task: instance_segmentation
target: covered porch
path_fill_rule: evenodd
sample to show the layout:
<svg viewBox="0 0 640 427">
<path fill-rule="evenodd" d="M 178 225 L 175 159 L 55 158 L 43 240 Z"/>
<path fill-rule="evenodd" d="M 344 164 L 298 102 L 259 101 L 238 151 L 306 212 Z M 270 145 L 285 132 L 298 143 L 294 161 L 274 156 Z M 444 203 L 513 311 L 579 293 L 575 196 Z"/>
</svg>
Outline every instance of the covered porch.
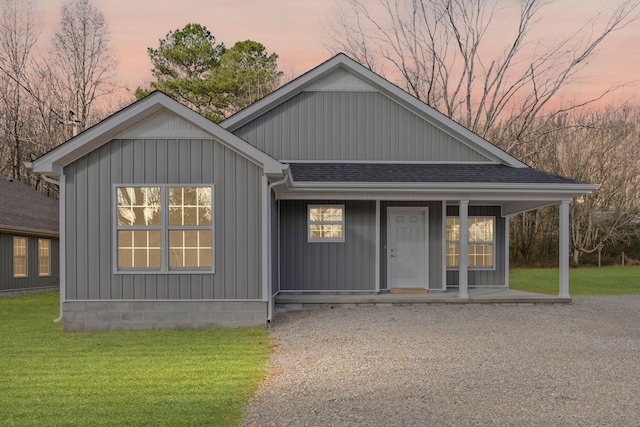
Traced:
<svg viewBox="0 0 640 427">
<path fill-rule="evenodd" d="M 273 251 L 278 257 L 269 274 L 269 311 L 324 306 L 446 304 L 516 304 L 569 303 L 569 206 L 572 197 L 592 190 L 594 186 L 532 169 L 490 164 L 436 164 L 290 163 L 287 179 L 273 185 L 275 203 L 269 219 L 272 235 L 279 237 Z M 509 289 L 509 221 L 515 214 L 556 204 L 559 209 L 559 271 L 557 295 L 536 294 Z M 334 241 L 316 242 L 309 239 L 312 209 L 330 209 L 340 212 L 337 223 L 342 233 Z M 470 236 L 469 225 L 488 218 L 492 231 L 487 239 Z M 447 235 L 448 218 L 456 218 L 457 236 L 451 240 Z M 478 264 L 477 258 L 480 246 L 487 247 L 487 264 Z M 400 259 L 404 262 L 405 270 L 394 270 Z M 470 248 L 474 244 L 474 264 L 470 265 Z M 398 292 L 406 289 L 423 291 L 403 294 Z M 455 263 L 447 259 L 452 255 L 458 258 Z"/>
<path fill-rule="evenodd" d="M 326 307 L 382 306 L 403 305 L 450 304 L 564 304 L 572 303 L 571 297 L 528 292 L 510 289 L 502 288 L 468 288 L 468 298 L 460 298 L 457 289 L 450 289 L 446 291 L 432 291 L 425 293 L 395 293 L 391 292 L 371 293 L 306 293 L 282 292 L 275 296 L 275 305 L 276 311 L 282 311 L 311 308 Z"/>
</svg>

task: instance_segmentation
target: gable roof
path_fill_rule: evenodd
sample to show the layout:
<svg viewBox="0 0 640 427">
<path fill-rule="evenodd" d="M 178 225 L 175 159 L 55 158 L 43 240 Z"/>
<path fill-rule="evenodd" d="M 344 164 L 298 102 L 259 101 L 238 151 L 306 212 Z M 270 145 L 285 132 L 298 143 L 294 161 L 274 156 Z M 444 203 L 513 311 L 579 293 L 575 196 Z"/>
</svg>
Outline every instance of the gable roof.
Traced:
<svg viewBox="0 0 640 427">
<path fill-rule="evenodd" d="M 0 176 L 0 231 L 4 231 L 51 236 L 59 236 L 59 213 L 58 200 L 47 197 L 21 181 Z"/>
<path fill-rule="evenodd" d="M 275 91 L 220 123 L 222 127 L 232 132 L 306 90 L 322 87 L 323 81 L 335 79 L 345 79 L 339 75 L 347 74 L 356 78 L 363 89 L 368 88 L 379 92 L 408 109 L 434 126 L 497 163 L 501 163 L 516 168 L 527 168 L 527 165 L 497 147 L 398 87 L 382 77 L 361 65 L 352 59 L 341 53 Z M 341 84 L 334 80 L 333 84 Z"/>
<path fill-rule="evenodd" d="M 27 164 L 34 172 L 55 177 L 60 176 L 64 167 L 103 145 L 142 121 L 162 112 L 167 112 L 178 117 L 201 130 L 207 135 L 263 168 L 267 174 L 280 175 L 286 167 L 275 159 L 192 110 L 184 106 L 161 92 L 156 91 L 144 98 L 133 103 L 59 146 L 32 162 Z"/>
</svg>

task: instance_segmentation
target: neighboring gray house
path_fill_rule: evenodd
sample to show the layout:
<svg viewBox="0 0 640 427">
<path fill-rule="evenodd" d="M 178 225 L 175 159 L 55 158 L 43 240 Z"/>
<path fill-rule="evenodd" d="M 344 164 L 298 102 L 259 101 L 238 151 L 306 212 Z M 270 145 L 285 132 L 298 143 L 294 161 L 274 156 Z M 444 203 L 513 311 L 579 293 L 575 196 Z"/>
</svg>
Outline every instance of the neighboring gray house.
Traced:
<svg viewBox="0 0 640 427">
<path fill-rule="evenodd" d="M 456 292 L 461 299 L 467 299 L 469 286 L 508 287 L 508 246 L 509 218 L 517 213 L 555 204 L 560 206 L 560 296 L 568 298 L 568 208 L 571 197 L 592 191 L 597 186 L 534 170 L 345 56 L 340 54 L 217 125 L 160 93 L 152 93 L 29 164 L 32 169 L 60 181 L 61 205 L 62 287 L 61 304 L 67 330 L 263 324 L 270 319 L 275 295 L 290 293 L 378 293 L 397 290 Z"/>
<path fill-rule="evenodd" d="M 58 201 L 47 197 L 26 184 L 14 179 L 0 176 L 0 297 L 21 293 L 59 288 L 58 213 Z"/>
</svg>

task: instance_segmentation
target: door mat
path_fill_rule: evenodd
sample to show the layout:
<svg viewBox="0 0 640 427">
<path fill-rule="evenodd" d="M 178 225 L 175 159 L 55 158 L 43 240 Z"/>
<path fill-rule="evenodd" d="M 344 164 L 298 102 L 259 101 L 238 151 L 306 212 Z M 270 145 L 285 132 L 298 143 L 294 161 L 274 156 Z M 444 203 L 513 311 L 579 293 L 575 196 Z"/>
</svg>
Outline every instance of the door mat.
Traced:
<svg viewBox="0 0 640 427">
<path fill-rule="evenodd" d="M 392 294 L 426 294 L 428 290 L 424 289 L 391 289 L 389 292 Z"/>
</svg>

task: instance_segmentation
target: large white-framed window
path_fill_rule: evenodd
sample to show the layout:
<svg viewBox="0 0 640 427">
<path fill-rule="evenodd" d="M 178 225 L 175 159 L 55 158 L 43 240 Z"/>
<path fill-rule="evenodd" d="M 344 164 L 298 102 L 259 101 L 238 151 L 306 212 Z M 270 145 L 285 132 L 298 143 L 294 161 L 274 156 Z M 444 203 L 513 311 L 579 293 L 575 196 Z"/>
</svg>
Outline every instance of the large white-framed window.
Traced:
<svg viewBox="0 0 640 427">
<path fill-rule="evenodd" d="M 116 242 L 117 272 L 190 272 L 213 271 L 213 185 L 170 185 L 164 184 L 149 186 L 116 186 Z"/>
<path fill-rule="evenodd" d="M 47 239 L 38 239 L 38 274 L 40 277 L 51 276 L 51 240 Z"/>
<path fill-rule="evenodd" d="M 161 188 L 157 186 L 144 187 L 140 186 L 116 187 L 117 209 L 117 264 L 119 270 L 131 270 L 152 269 L 159 270 L 161 266 L 161 234 L 162 230 L 161 217 L 162 210 L 161 205 Z"/>
<path fill-rule="evenodd" d="M 169 240 L 169 269 L 212 269 L 212 252 L 213 248 L 212 239 L 212 194 L 211 187 L 168 187 L 169 222 L 168 226 Z"/>
<path fill-rule="evenodd" d="M 345 205 L 310 205 L 308 207 L 308 242 L 345 242 Z"/>
<path fill-rule="evenodd" d="M 28 270 L 27 265 L 28 259 L 27 255 L 28 241 L 27 237 L 13 236 L 13 277 L 17 278 L 26 277 L 28 276 Z"/>
<path fill-rule="evenodd" d="M 471 269 L 491 269 L 495 268 L 495 217 L 468 217 L 468 267 Z M 454 269 L 459 266 L 460 238 L 460 226 L 459 217 L 446 217 L 446 267 Z"/>
</svg>

